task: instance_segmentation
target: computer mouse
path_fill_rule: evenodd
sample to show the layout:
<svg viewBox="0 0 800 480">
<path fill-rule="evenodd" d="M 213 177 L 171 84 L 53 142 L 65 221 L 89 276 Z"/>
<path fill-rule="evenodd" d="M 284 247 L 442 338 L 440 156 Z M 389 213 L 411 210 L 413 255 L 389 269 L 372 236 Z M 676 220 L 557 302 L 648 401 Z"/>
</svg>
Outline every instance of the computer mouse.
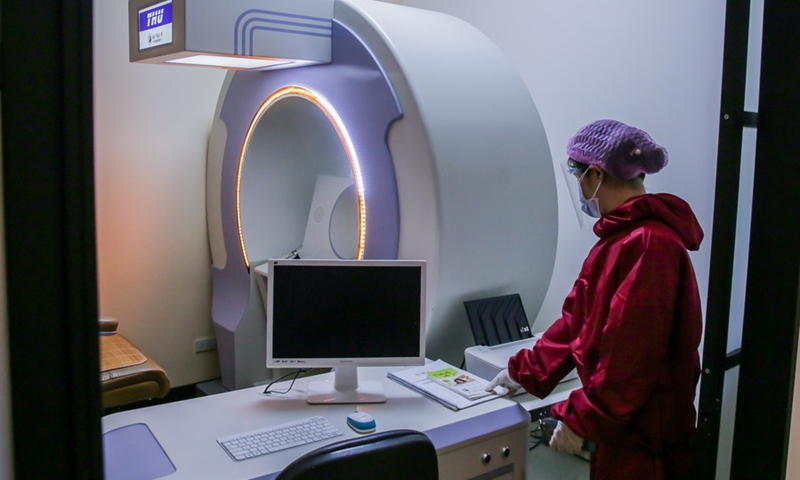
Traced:
<svg viewBox="0 0 800 480">
<path fill-rule="evenodd" d="M 373 417 L 368 412 L 356 411 L 347 416 L 347 425 L 351 427 L 355 432 L 364 434 L 365 433 L 370 433 L 376 430 L 376 423 Z"/>
</svg>

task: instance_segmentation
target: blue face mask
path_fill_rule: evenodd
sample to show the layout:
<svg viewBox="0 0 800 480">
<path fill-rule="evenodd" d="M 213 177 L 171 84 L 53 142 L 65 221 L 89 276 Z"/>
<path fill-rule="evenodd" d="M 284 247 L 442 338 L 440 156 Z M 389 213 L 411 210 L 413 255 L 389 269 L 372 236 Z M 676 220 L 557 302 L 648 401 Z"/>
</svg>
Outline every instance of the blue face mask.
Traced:
<svg viewBox="0 0 800 480">
<path fill-rule="evenodd" d="M 602 183 L 602 179 L 590 199 L 586 199 L 581 189 L 579 187 L 579 198 L 581 205 L 581 210 L 587 215 L 594 218 L 600 218 L 601 214 L 599 206 L 599 200 L 595 197 Z M 588 171 L 587 169 L 578 180 L 579 185 Z"/>
</svg>

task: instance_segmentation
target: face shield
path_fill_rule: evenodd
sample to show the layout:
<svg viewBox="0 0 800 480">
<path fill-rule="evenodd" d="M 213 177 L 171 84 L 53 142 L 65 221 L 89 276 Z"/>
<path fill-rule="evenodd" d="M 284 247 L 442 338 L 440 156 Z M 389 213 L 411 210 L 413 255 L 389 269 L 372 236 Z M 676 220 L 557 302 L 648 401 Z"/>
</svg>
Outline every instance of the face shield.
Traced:
<svg viewBox="0 0 800 480">
<path fill-rule="evenodd" d="M 567 164 L 562 162 L 560 165 L 576 215 L 581 230 L 587 231 L 591 230 L 596 220 L 582 212 L 580 197 L 581 199 L 581 193 L 578 179 L 572 172 L 570 168 Z"/>
</svg>

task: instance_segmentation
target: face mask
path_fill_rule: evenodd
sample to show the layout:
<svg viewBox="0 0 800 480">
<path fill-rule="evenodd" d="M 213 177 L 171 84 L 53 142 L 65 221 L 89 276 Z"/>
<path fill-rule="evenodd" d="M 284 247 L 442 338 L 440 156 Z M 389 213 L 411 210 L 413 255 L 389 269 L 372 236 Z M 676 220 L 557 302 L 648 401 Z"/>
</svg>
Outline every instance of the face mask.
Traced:
<svg viewBox="0 0 800 480">
<path fill-rule="evenodd" d="M 602 179 L 590 199 L 586 199 L 581 189 L 579 187 L 579 198 L 581 205 L 581 210 L 587 215 L 594 218 L 600 218 L 601 216 L 599 205 L 599 200 L 595 197 L 602 183 Z M 578 180 L 579 185 L 588 171 L 588 168 Z"/>
</svg>

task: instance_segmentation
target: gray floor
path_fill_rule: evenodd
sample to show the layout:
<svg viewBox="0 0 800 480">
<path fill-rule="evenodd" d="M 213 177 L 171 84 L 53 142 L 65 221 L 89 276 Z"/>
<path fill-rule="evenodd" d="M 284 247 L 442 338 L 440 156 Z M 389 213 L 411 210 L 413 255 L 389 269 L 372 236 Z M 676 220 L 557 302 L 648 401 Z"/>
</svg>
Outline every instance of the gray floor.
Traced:
<svg viewBox="0 0 800 480">
<path fill-rule="evenodd" d="M 588 480 L 589 476 L 589 462 L 581 457 L 553 452 L 546 445 L 542 444 L 529 451 L 528 457 L 526 478 L 532 480 Z"/>
</svg>

